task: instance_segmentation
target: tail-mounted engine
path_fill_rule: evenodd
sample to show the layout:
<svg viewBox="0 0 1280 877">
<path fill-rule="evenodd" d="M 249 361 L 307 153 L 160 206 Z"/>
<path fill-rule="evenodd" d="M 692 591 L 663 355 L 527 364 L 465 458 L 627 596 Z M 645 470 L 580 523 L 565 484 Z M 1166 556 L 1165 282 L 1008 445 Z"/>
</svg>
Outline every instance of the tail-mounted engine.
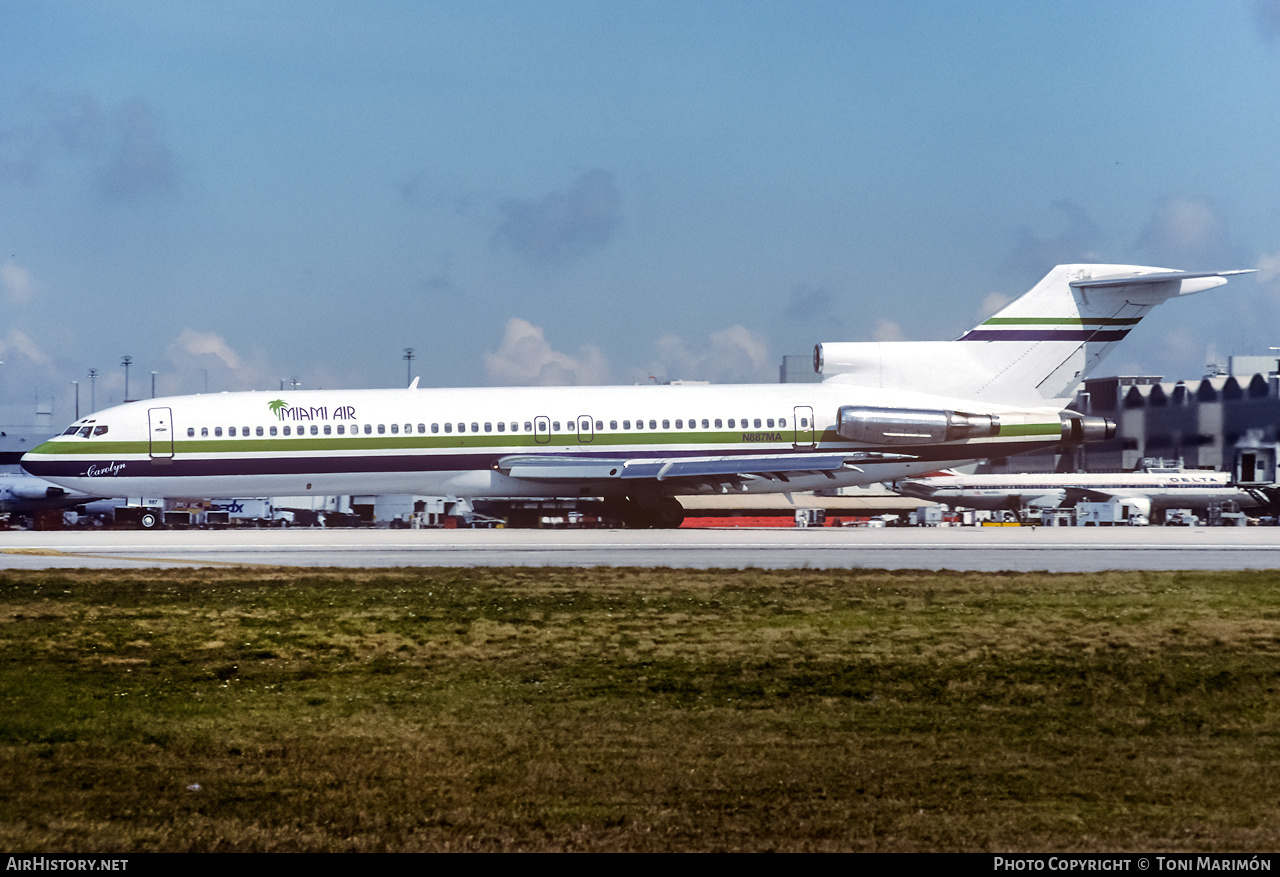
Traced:
<svg viewBox="0 0 1280 877">
<path fill-rule="evenodd" d="M 891 408 L 864 406 L 841 406 L 838 413 L 838 434 L 848 440 L 871 444 L 912 445 L 997 436 L 1000 431 L 999 417 L 995 415 L 975 414 L 946 410 Z"/>
<path fill-rule="evenodd" d="M 1109 440 L 1115 437 L 1116 431 L 1116 426 L 1115 422 L 1105 418 L 1094 416 L 1085 416 L 1064 412 L 1060 416 L 1062 420 L 1062 441 L 1075 444 Z"/>
</svg>

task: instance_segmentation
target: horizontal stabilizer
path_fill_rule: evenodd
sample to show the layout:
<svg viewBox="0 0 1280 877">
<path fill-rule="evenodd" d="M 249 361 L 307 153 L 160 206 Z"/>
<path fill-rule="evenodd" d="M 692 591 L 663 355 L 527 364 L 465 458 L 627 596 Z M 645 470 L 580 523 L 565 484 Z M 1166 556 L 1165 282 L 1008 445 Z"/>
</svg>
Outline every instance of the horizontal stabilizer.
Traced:
<svg viewBox="0 0 1280 877">
<path fill-rule="evenodd" d="M 1144 266 L 1076 264 L 1056 266 L 1038 285 L 953 342 L 843 342 L 819 344 L 815 352 L 815 367 L 827 381 L 873 387 L 922 390 L 937 395 L 1018 406 L 1065 405 L 1081 382 L 1090 375 L 1109 352 L 1136 327 L 1151 309 L 1166 301 L 1221 286 L 1232 276 L 1253 273 L 1251 269 L 1208 272 L 1183 272 Z"/>
</svg>

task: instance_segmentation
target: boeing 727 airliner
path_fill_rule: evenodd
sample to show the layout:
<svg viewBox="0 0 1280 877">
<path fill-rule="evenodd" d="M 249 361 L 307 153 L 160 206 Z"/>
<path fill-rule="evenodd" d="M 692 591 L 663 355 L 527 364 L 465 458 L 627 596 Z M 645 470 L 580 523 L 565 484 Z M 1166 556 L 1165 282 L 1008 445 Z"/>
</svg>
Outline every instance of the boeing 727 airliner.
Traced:
<svg viewBox="0 0 1280 877">
<path fill-rule="evenodd" d="M 610 499 L 629 527 L 675 527 L 683 520 L 678 494 L 787 492 L 889 481 L 1056 444 L 1110 437 L 1114 423 L 1064 410 L 1075 387 L 1153 306 L 1224 284 L 1231 272 L 1190 273 L 1120 264 L 1056 266 L 1035 288 L 954 342 L 822 343 L 815 350 L 815 368 L 825 377 L 821 384 L 443 389 L 340 390 L 285 393 L 241 392 L 128 402 L 82 419 L 22 457 L 24 470 L 66 487 L 98 495 L 172 498 L 322 494 L 407 494 L 488 497 L 602 496 Z"/>
</svg>

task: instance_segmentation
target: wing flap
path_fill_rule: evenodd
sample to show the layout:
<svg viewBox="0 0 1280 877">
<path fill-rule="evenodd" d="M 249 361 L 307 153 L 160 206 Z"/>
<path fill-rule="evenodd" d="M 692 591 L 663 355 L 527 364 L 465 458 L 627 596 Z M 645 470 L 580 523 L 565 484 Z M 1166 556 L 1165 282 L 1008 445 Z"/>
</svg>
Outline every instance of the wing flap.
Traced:
<svg viewBox="0 0 1280 877">
<path fill-rule="evenodd" d="M 746 455 L 715 457 L 618 458 L 519 455 L 500 458 L 494 465 L 495 469 L 514 478 L 538 481 L 567 482 L 648 479 L 662 481 L 682 478 L 697 479 L 731 477 L 764 476 L 827 472 L 842 468 L 849 456 L 845 454 L 804 454 Z"/>
</svg>

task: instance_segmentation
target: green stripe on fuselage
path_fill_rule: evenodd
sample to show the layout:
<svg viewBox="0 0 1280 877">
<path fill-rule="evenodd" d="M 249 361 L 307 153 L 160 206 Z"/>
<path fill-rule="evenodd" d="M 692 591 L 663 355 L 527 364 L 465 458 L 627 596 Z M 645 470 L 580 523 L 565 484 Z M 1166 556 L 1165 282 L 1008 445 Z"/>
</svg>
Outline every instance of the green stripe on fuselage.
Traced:
<svg viewBox="0 0 1280 877">
<path fill-rule="evenodd" d="M 994 317 L 984 321 L 983 326 L 996 325 L 1077 326 L 1116 326 L 1135 325 L 1140 322 L 1141 318 L 1059 318 L 1037 317 L 1013 317 L 1005 318 Z"/>
<path fill-rule="evenodd" d="M 222 453 L 275 453 L 392 451 L 535 450 L 542 448 L 576 448 L 584 450 L 623 446 L 704 445 L 709 453 L 721 448 L 762 447 L 794 444 L 793 430 L 762 430 L 724 432 L 659 432 L 594 434 L 592 441 L 579 441 L 576 433 L 554 434 L 545 442 L 538 442 L 529 434 L 492 434 L 388 436 L 264 437 L 183 440 L 174 441 L 173 453 L 201 456 Z M 106 441 L 86 440 L 45 442 L 33 450 L 34 454 L 103 457 L 150 454 L 152 446 L 146 441 Z M 1060 434 L 1060 423 L 1001 425 L 999 437 L 1024 437 Z M 822 446 L 847 446 L 851 444 L 832 429 L 814 437 Z"/>
</svg>

